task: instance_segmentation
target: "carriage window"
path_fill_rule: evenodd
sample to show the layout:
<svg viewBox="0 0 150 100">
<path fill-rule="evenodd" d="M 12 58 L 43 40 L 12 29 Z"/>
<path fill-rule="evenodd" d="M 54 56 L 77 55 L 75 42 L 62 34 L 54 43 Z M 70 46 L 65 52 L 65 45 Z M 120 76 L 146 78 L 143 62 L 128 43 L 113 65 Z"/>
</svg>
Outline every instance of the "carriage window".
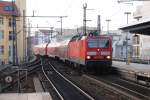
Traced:
<svg viewBox="0 0 150 100">
<path fill-rule="evenodd" d="M 109 40 L 107 39 L 92 39 L 88 40 L 88 47 L 91 48 L 105 48 L 109 47 Z"/>
</svg>

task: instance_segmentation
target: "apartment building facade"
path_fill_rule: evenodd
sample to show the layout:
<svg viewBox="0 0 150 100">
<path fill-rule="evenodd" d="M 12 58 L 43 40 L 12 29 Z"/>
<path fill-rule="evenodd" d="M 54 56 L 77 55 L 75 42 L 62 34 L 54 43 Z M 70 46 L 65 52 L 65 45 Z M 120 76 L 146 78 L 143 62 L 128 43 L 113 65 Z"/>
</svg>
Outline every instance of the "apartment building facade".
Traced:
<svg viewBox="0 0 150 100">
<path fill-rule="evenodd" d="M 26 3 L 25 2 L 26 0 L 16 0 L 16 1 L 12 3 L 13 2 L 5 1 L 0 1 L 0 64 L 7 64 L 12 63 L 14 58 L 13 55 L 15 55 L 15 59 L 18 58 L 18 62 L 20 63 L 24 58 L 23 59 L 24 53 L 23 48 L 25 41 L 24 42 L 25 33 L 23 36 L 23 22 L 24 22 L 22 17 L 20 17 L 24 14 L 20 11 L 23 9 L 26 9 Z M 15 32 L 16 36 L 14 35 L 13 34 L 13 27 L 15 24 Z M 14 15 L 15 21 L 13 21 L 13 19 L 12 15 Z M 16 40 L 18 41 L 13 42 L 13 37 L 15 41 Z M 14 42 L 15 48 L 13 45 Z M 21 6 L 24 5 L 25 5 L 25 6 Z M 22 1 L 22 3 L 20 2 Z M 16 44 L 18 45 L 15 45 Z M 15 49 L 16 48 L 18 49 Z"/>
<path fill-rule="evenodd" d="M 4 1 L 0 1 L 0 63 L 2 64 L 6 64 L 11 63 L 13 58 L 12 59 L 13 53 L 13 41 L 12 43 L 13 38 L 15 39 L 14 35 L 13 34 L 13 30 L 12 25 L 13 27 L 12 19 L 12 15 L 17 16 L 15 17 L 19 16 L 19 12 L 17 11 L 17 7 L 16 5 L 11 3 L 11 2 Z"/>
</svg>

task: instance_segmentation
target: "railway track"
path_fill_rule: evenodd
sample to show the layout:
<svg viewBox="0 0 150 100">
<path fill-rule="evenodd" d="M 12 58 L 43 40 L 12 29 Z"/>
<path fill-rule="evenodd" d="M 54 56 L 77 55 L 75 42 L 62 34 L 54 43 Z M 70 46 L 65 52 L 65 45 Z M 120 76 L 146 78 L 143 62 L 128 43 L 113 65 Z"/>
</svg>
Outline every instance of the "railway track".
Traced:
<svg viewBox="0 0 150 100">
<path fill-rule="evenodd" d="M 132 99 L 137 100 L 137 99 L 142 100 L 140 99 L 145 100 L 150 100 L 150 88 L 134 83 L 126 80 L 121 79 L 115 76 L 103 76 L 99 77 L 91 75 L 85 75 L 85 77 L 86 77 L 101 84 L 106 84 L 110 86 L 108 87 L 112 90 L 120 92 L 122 94 L 127 96 Z"/>
<path fill-rule="evenodd" d="M 96 75 L 86 74 L 86 73 L 82 75 L 75 74 L 75 71 L 67 66 L 68 65 L 64 65 L 61 63 L 57 63 L 59 62 L 55 61 L 54 65 L 56 65 L 59 67 L 56 69 L 59 69 L 61 73 L 65 74 L 66 76 L 70 77 L 70 79 L 76 82 L 81 85 L 81 87 L 85 88 L 87 92 L 88 91 L 92 91 L 93 93 L 88 92 L 96 97 L 95 96 L 95 94 L 98 95 L 107 95 L 107 97 L 106 98 L 110 96 L 111 100 L 113 98 L 115 100 L 119 99 L 120 100 L 119 98 L 124 98 L 132 100 L 150 100 L 150 88 L 131 81 L 122 79 L 118 76 L 114 75 L 102 75 L 98 76 Z M 73 75 L 72 73 L 73 71 Z M 94 90 L 95 88 L 95 92 Z M 71 70 L 68 70 L 69 69 Z"/>
<path fill-rule="evenodd" d="M 45 63 L 45 65 L 43 61 L 41 63 L 43 72 L 45 76 L 49 82 L 49 85 L 50 83 L 53 87 L 55 91 L 59 97 L 60 100 L 95 100 L 95 99 L 85 92 L 72 82 L 69 80 L 55 69 L 54 66 L 49 63 Z"/>
<path fill-rule="evenodd" d="M 26 78 L 26 76 L 24 72 L 22 71 L 21 71 L 18 73 L 18 70 L 21 69 L 25 70 L 26 72 L 27 70 L 27 76 L 36 71 L 37 68 L 39 68 L 40 62 L 40 60 L 35 60 L 35 61 L 28 63 L 27 63 L 22 67 L 20 67 L 22 68 L 18 67 L 19 69 L 15 68 L 11 67 L 4 69 L 2 73 L 4 77 L 3 78 L 7 76 L 11 76 L 13 80 L 12 81 L 11 83 L 7 83 L 3 81 L 2 83 L 6 85 L 2 88 L 2 92 L 8 92 L 10 88 L 11 89 L 13 87 L 17 87 L 19 80 L 21 83 L 22 80 Z M 19 78 L 18 75 L 19 74 L 20 74 Z"/>
<path fill-rule="evenodd" d="M 40 63 L 40 60 L 36 59 L 38 60 L 32 61 L 34 62 L 25 63 L 21 65 L 14 66 L 12 65 L 7 66 L 9 67 L 3 68 L 1 71 L 0 69 L 1 74 L 3 74 L 7 75 L 15 73 L 17 70 L 16 71 L 17 68 L 28 69 L 29 70 L 36 66 Z"/>
</svg>

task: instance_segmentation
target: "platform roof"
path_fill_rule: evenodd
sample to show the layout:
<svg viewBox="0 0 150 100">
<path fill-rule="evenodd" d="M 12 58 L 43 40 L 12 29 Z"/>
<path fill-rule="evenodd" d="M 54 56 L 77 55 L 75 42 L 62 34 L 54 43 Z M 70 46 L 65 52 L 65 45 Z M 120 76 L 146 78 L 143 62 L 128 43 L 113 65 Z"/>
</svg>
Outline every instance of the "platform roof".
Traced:
<svg viewBox="0 0 150 100">
<path fill-rule="evenodd" d="M 121 27 L 118 29 L 125 31 L 125 32 L 136 33 L 146 35 L 150 35 L 150 18 L 148 19 L 142 20 L 135 22 L 132 23 Z"/>
</svg>

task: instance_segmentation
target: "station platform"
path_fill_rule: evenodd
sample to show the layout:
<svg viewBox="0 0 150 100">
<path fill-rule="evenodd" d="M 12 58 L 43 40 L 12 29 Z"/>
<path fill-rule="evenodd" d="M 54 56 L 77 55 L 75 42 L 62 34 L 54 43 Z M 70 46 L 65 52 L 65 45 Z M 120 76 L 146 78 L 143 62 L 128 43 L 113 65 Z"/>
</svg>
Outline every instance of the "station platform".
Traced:
<svg viewBox="0 0 150 100">
<path fill-rule="evenodd" d="M 44 92 L 44 91 L 41 84 L 39 79 L 36 77 L 33 78 L 33 80 L 36 93 L 37 92 Z"/>
<path fill-rule="evenodd" d="M 147 84 L 147 83 L 150 84 L 150 64 L 144 64 L 134 63 L 126 64 L 126 62 L 115 61 L 114 60 L 112 65 L 113 67 L 121 77 L 135 81 L 141 82 L 141 81 Z"/>
<path fill-rule="evenodd" d="M 52 100 L 52 99 L 49 93 L 46 93 L 42 92 L 44 93 L 14 93 L 4 94 L 0 94 L 0 100 Z"/>
<path fill-rule="evenodd" d="M 126 64 L 126 62 L 113 61 L 113 67 L 117 67 L 118 68 L 132 71 L 139 72 L 150 72 L 150 64 L 144 64 L 134 63 Z"/>
</svg>

